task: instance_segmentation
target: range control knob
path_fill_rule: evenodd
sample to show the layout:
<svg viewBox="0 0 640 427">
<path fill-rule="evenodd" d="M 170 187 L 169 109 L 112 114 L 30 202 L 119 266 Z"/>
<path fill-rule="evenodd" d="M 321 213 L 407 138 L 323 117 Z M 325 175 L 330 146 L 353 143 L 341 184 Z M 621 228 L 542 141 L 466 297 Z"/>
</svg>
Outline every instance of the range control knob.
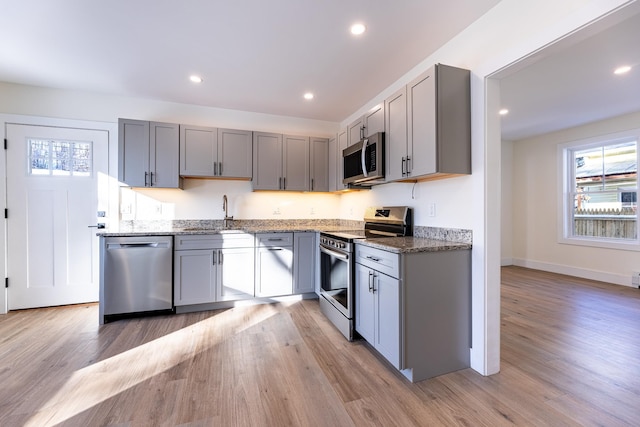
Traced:
<svg viewBox="0 0 640 427">
<path fill-rule="evenodd" d="M 346 244 L 343 242 L 341 243 L 340 244 L 340 248 L 344 248 L 342 249 L 346 248 Z"/>
</svg>

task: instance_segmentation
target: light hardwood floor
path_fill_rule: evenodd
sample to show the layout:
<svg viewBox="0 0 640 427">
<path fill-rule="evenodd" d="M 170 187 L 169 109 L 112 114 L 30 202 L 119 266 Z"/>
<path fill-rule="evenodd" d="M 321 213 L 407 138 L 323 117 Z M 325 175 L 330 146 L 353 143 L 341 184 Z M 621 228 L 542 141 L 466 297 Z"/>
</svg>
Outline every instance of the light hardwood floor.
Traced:
<svg viewBox="0 0 640 427">
<path fill-rule="evenodd" d="M 513 267 L 502 269 L 501 373 L 486 378 L 469 369 L 412 384 L 390 368 L 362 341 L 348 343 L 319 312 L 317 301 L 312 300 L 199 313 L 118 321 L 99 328 L 97 305 L 90 305 L 19 311 L 0 317 L 0 426 L 179 426 L 362 426 L 497 426 L 508 425 L 555 426 L 640 426 L 640 290 Z"/>
</svg>

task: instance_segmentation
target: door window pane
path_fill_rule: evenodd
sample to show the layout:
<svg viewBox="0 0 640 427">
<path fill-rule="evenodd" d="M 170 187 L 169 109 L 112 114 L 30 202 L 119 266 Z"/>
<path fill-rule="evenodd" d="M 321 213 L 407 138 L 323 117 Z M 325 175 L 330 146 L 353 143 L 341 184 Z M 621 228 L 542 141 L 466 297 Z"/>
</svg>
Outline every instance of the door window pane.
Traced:
<svg viewBox="0 0 640 427">
<path fill-rule="evenodd" d="M 30 175 L 46 176 L 89 177 L 92 175 L 92 142 L 63 141 L 57 140 L 28 139 L 29 149 L 29 171 Z"/>
</svg>

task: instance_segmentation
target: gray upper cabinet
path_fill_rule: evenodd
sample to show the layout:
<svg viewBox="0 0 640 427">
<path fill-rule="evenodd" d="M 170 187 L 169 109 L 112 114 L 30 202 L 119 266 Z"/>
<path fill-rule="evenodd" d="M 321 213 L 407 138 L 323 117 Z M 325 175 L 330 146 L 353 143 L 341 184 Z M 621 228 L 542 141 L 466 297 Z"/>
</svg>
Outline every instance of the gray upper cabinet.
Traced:
<svg viewBox="0 0 640 427">
<path fill-rule="evenodd" d="M 348 141 L 348 145 L 352 145 L 361 140 L 375 133 L 385 131 L 385 117 L 384 102 L 370 110 L 361 117 L 353 122 L 347 127 Z"/>
<path fill-rule="evenodd" d="M 406 166 L 403 179 L 420 179 L 439 178 L 471 173 L 471 136 L 470 113 L 470 71 L 462 69 L 438 64 L 407 85 L 407 147 L 405 161 Z M 399 154 L 394 152 L 394 158 L 390 161 L 397 163 Z"/>
<path fill-rule="evenodd" d="M 385 100 L 385 126 L 386 130 L 385 137 L 385 150 L 386 164 L 385 177 L 386 181 L 394 181 L 399 180 L 406 176 L 407 164 L 407 106 L 406 85 Z"/>
<path fill-rule="evenodd" d="M 310 159 L 309 137 L 276 134 L 272 133 L 254 132 L 253 190 L 275 190 L 308 191 L 310 187 Z"/>
<path fill-rule="evenodd" d="M 206 177 L 212 177 L 216 175 L 217 165 L 217 129 L 213 128 L 187 125 L 180 125 L 180 174 L 183 176 Z"/>
<path fill-rule="evenodd" d="M 338 133 L 337 140 L 337 159 L 335 159 L 336 163 L 337 179 L 337 190 L 343 190 L 349 187 L 343 183 L 344 174 L 343 151 L 345 149 L 348 147 L 348 129 L 343 129 Z"/>
<path fill-rule="evenodd" d="M 251 179 L 252 175 L 252 146 L 253 148 L 252 136 L 253 132 L 249 131 L 218 128 L 218 176 L 228 178 L 247 179 Z"/>
<path fill-rule="evenodd" d="M 283 135 L 283 148 L 284 156 L 283 163 L 284 167 L 283 186 L 283 190 L 300 191 L 309 191 L 310 187 L 310 169 L 309 162 L 310 156 L 309 137 Z"/>
<path fill-rule="evenodd" d="M 311 178 L 310 185 L 310 191 L 326 192 L 330 190 L 329 157 L 330 148 L 329 139 L 312 137 L 310 140 L 310 174 Z"/>
<path fill-rule="evenodd" d="M 253 137 L 254 142 L 253 157 L 253 190 L 278 190 L 282 189 L 282 135 L 272 133 L 254 132 Z"/>
<path fill-rule="evenodd" d="M 154 122 L 126 119 L 119 119 L 118 158 L 118 180 L 132 187 L 181 188 L 182 184 L 179 174 L 179 129 L 177 124 Z"/>
<path fill-rule="evenodd" d="M 332 138 L 330 138 L 328 143 L 329 147 L 328 160 L 329 161 L 328 168 L 328 183 L 329 187 L 328 191 L 334 192 L 338 190 L 337 183 L 338 185 L 338 157 L 337 153 L 338 151 L 338 147 L 337 134 Z"/>
<path fill-rule="evenodd" d="M 190 177 L 214 177 L 240 179 L 251 179 L 252 173 L 252 132 L 248 131 L 228 129 L 223 129 L 186 125 L 180 125 L 180 175 Z"/>
</svg>

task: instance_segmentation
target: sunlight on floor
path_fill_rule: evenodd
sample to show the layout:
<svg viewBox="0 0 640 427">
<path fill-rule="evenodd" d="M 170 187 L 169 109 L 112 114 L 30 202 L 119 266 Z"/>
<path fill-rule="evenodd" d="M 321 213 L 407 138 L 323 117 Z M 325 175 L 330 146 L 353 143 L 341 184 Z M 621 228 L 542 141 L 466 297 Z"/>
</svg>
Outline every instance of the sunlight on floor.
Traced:
<svg viewBox="0 0 640 427">
<path fill-rule="evenodd" d="M 235 335 L 272 317 L 277 311 L 269 305 L 264 305 L 258 310 L 251 310 L 250 315 L 239 316 L 232 310 L 221 312 L 207 319 L 77 371 L 69 379 L 65 384 L 25 425 L 30 426 L 52 426 L 74 417 L 82 412 L 187 360 L 197 354 L 207 350 L 224 341 L 229 335 L 230 330 Z"/>
</svg>

